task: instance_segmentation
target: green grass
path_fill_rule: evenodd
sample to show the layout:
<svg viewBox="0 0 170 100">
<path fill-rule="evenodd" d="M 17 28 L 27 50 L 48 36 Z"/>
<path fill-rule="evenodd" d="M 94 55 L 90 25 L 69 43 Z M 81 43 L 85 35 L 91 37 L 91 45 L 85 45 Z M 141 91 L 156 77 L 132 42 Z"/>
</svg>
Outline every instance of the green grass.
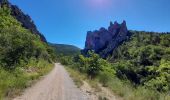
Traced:
<svg viewBox="0 0 170 100">
<path fill-rule="evenodd" d="M 114 93 L 119 96 L 123 98 L 125 100 L 170 100 L 170 96 L 169 95 L 165 93 L 161 93 L 157 91 L 147 89 L 144 87 L 140 86 L 136 88 L 133 87 L 135 86 L 132 86 L 130 82 L 122 81 L 119 79 L 115 77 L 111 79 L 108 81 L 107 79 L 107 87 L 113 91 L 113 93 Z"/>
<path fill-rule="evenodd" d="M 114 94 L 118 95 L 119 96 L 124 100 L 170 100 L 170 95 L 169 95 L 165 93 L 160 93 L 156 91 L 150 90 L 143 87 L 134 88 L 129 82 L 121 81 L 120 79 L 113 77 L 115 78 L 110 79 L 110 77 L 108 81 L 106 78 L 107 88 L 114 92 Z M 76 85 L 79 87 L 83 85 L 83 82 L 84 80 L 89 83 L 91 87 L 93 87 L 96 91 L 100 91 L 98 84 L 98 83 L 102 81 L 100 79 L 103 79 L 103 77 L 102 75 L 97 76 L 96 78 L 92 80 L 87 77 L 88 76 L 76 70 L 69 67 L 66 67 L 66 68 L 70 74 L 70 75 L 73 79 Z M 100 83 L 102 84 L 104 82 Z M 101 76 L 102 78 L 100 78 Z"/>
<path fill-rule="evenodd" d="M 73 80 L 78 88 L 82 86 L 83 85 L 83 81 L 86 77 L 79 72 L 78 71 L 74 71 L 74 70 L 68 67 L 65 67 L 66 69 L 69 73 L 70 77 L 72 77 Z"/>
<path fill-rule="evenodd" d="M 13 97 L 18 95 L 26 88 L 30 86 L 31 86 L 32 83 L 36 80 L 40 78 L 40 76 L 44 75 L 49 72 L 52 68 L 53 64 L 49 64 L 47 61 L 41 60 L 37 63 L 33 62 L 34 61 L 30 62 L 30 64 L 26 66 L 28 67 L 19 67 L 14 70 L 9 71 L 8 69 L 8 71 L 3 69 L 4 68 L 0 68 L 0 100 L 3 100 L 5 98 L 13 98 Z M 34 64 L 34 68 L 33 66 Z"/>
</svg>

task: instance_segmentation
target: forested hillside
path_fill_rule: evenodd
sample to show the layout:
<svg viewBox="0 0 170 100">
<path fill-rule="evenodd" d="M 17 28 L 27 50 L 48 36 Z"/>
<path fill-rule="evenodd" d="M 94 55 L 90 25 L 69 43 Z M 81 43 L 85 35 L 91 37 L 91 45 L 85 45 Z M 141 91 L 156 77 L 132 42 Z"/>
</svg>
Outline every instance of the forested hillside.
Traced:
<svg viewBox="0 0 170 100">
<path fill-rule="evenodd" d="M 31 33 L 31 31 L 26 29 L 22 27 L 22 23 L 18 22 L 12 15 L 11 17 L 11 9 L 5 4 L 1 5 L 0 6 L 0 56 L 0 99 L 2 99 L 5 97 L 9 97 L 14 96 L 14 95 L 19 93 L 19 91 L 26 87 L 30 84 L 31 80 L 37 79 L 40 76 L 44 74 L 49 71 L 52 67 L 53 60 L 55 59 L 55 56 L 52 48 L 48 46 L 45 42 L 41 41 L 40 35 Z"/>
<path fill-rule="evenodd" d="M 74 56 L 80 54 L 80 48 L 77 47 L 72 45 L 60 44 L 55 44 L 49 43 L 49 45 L 53 47 L 56 53 L 56 54 L 66 56 Z"/>
<path fill-rule="evenodd" d="M 72 59 L 76 56 L 77 56 L 82 53 L 80 53 L 80 48 L 77 47 L 72 45 L 60 44 L 56 44 L 48 43 L 50 46 L 54 48 L 54 51 L 56 56 L 56 60 L 61 63 L 65 65 L 70 65 L 68 64 L 72 63 Z"/>
<path fill-rule="evenodd" d="M 132 35 L 130 39 L 129 40 L 125 42 L 113 51 L 113 54 L 108 57 L 108 59 L 112 64 L 113 62 L 113 67 L 115 68 L 117 73 L 115 74 L 121 79 L 127 79 L 131 81 L 133 83 L 137 85 L 143 85 L 149 88 L 154 89 L 161 92 L 170 91 L 170 33 L 162 33 L 148 32 L 144 32 L 132 31 Z"/>
</svg>

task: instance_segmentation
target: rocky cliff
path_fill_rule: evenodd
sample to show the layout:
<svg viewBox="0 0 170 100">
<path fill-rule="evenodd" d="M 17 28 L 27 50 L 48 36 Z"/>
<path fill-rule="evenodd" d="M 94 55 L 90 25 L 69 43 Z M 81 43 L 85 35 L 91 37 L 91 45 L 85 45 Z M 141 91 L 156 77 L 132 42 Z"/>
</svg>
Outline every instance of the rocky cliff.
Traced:
<svg viewBox="0 0 170 100">
<path fill-rule="evenodd" d="M 11 15 L 15 18 L 21 23 L 23 27 L 29 30 L 34 34 L 35 34 L 39 35 L 42 41 L 45 42 L 46 42 L 46 39 L 45 38 L 38 30 L 32 19 L 31 19 L 29 15 L 24 14 L 21 9 L 19 9 L 16 5 L 12 5 L 12 4 L 7 1 L 9 0 L 0 0 L 0 7 L 4 5 L 5 5 L 11 9 Z"/>
<path fill-rule="evenodd" d="M 120 24 L 116 22 L 112 23 L 111 21 L 110 23 L 110 27 L 109 25 L 108 29 L 102 28 L 100 28 L 100 30 L 93 31 L 93 32 L 91 31 L 87 32 L 87 35 L 85 45 L 85 49 L 81 52 L 85 54 L 89 51 L 87 50 L 93 50 L 97 53 L 99 54 L 104 58 L 108 56 L 110 54 L 111 54 L 114 49 L 124 41 L 128 39 L 130 35 L 129 31 L 128 30 L 126 25 L 126 21 L 122 21 L 124 22 L 121 24 Z"/>
</svg>

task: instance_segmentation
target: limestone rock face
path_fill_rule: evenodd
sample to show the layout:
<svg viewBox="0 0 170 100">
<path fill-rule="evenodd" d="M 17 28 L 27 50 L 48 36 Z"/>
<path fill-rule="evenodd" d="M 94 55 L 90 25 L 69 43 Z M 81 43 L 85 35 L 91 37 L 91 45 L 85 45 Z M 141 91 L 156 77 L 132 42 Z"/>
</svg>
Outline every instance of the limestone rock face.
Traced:
<svg viewBox="0 0 170 100">
<path fill-rule="evenodd" d="M 16 5 L 12 5 L 12 4 L 7 1 L 9 0 L 0 0 L 0 6 L 5 5 L 7 5 L 11 10 L 11 15 L 15 18 L 21 23 L 23 27 L 29 30 L 34 34 L 35 34 L 39 35 L 41 39 L 43 42 L 47 42 L 45 38 L 38 30 L 32 19 L 31 19 L 29 15 L 24 14 L 21 9 L 19 9 Z"/>
<path fill-rule="evenodd" d="M 110 27 L 109 25 L 108 29 L 102 28 L 99 30 L 98 30 L 91 32 L 92 31 L 87 32 L 86 42 L 85 43 L 85 47 L 83 51 L 81 52 L 85 54 L 86 54 L 88 50 L 93 50 L 97 53 L 99 54 L 104 58 L 108 56 L 115 48 L 128 38 L 130 34 L 128 30 L 126 25 L 126 21 L 122 21 L 124 22 L 121 24 L 116 23 L 118 22 L 114 22 L 114 25 L 111 21 L 110 23 Z"/>
</svg>

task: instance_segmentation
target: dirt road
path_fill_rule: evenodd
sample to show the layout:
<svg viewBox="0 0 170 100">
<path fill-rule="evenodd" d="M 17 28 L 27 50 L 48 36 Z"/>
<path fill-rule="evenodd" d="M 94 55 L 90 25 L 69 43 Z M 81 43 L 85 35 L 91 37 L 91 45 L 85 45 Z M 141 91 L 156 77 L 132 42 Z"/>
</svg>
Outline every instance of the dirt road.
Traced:
<svg viewBox="0 0 170 100">
<path fill-rule="evenodd" d="M 69 76 L 69 75 L 62 65 L 58 64 L 55 64 L 55 66 L 53 70 L 41 80 L 34 85 L 30 88 L 25 91 L 21 96 L 14 99 L 15 100 L 89 100 L 87 95 L 85 94 L 79 89 L 75 86 L 73 81 Z"/>
</svg>

